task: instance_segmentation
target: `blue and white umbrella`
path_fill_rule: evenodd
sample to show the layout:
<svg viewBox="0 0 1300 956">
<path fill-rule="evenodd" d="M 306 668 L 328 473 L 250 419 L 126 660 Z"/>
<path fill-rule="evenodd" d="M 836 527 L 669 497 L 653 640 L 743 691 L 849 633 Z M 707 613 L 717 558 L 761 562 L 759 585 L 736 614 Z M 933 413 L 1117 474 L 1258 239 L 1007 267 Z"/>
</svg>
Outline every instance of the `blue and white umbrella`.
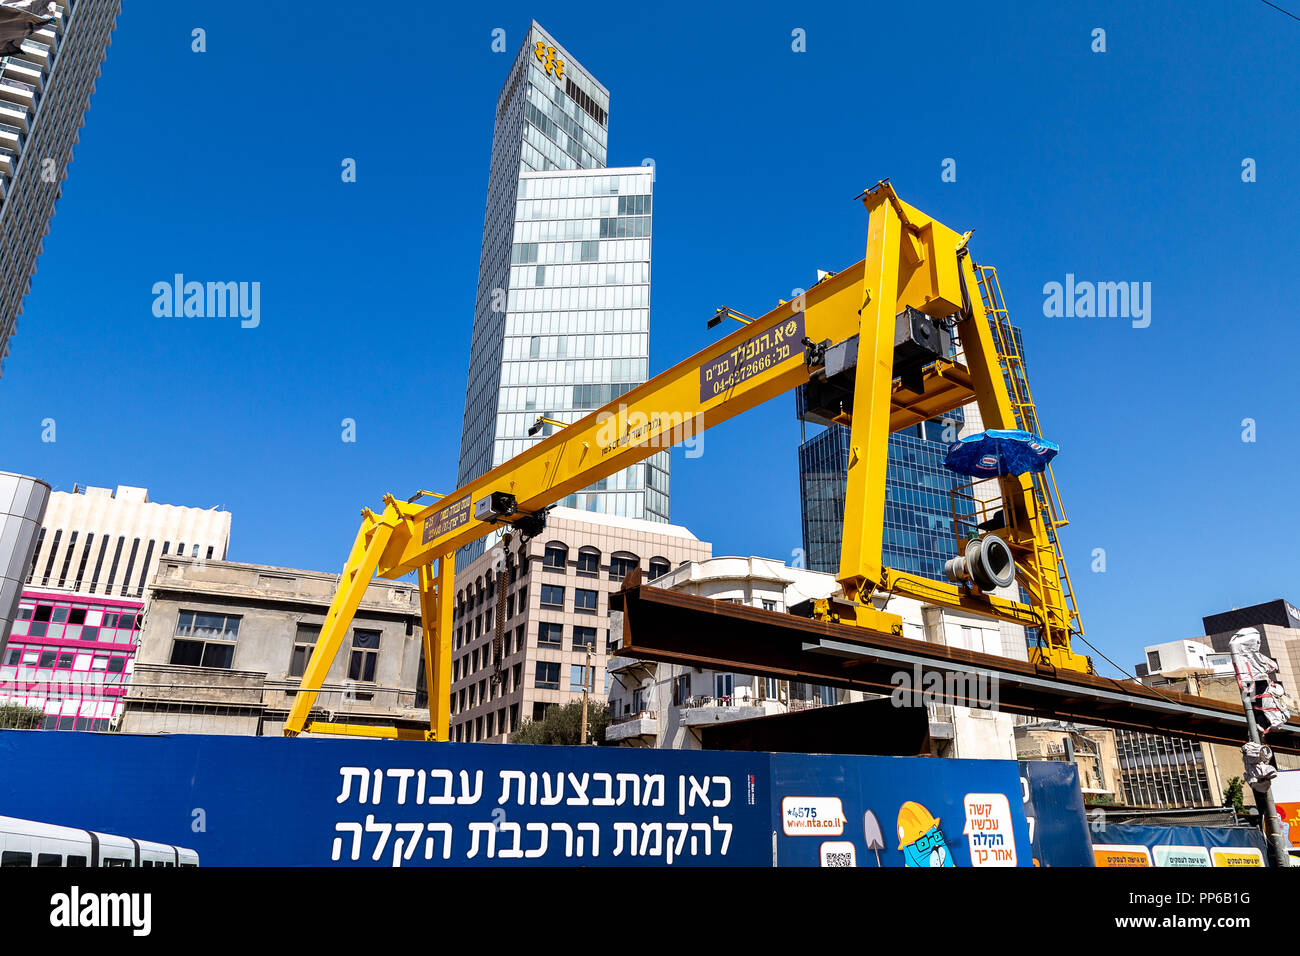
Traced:
<svg viewBox="0 0 1300 956">
<path fill-rule="evenodd" d="M 954 472 L 972 477 L 983 478 L 1043 471 L 1059 450 L 1059 445 L 1027 431 L 1016 429 L 1000 430 L 992 429 L 962 439 L 952 444 L 945 458 L 945 465 Z"/>
</svg>

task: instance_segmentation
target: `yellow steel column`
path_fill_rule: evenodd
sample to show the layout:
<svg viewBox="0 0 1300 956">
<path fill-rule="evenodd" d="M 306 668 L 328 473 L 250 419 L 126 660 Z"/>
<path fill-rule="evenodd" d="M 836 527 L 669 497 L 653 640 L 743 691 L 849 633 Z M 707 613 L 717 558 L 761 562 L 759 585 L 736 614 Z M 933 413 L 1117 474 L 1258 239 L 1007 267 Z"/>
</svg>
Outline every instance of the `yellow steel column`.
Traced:
<svg viewBox="0 0 1300 956">
<path fill-rule="evenodd" d="M 363 511 L 363 522 L 342 573 L 316 645 L 300 682 L 300 688 L 288 717 L 283 731 L 286 736 L 295 736 L 303 730 L 308 716 L 377 565 L 383 551 L 392 535 L 397 513 L 390 506 L 380 519 L 368 510 Z"/>
<path fill-rule="evenodd" d="M 430 715 L 430 739 L 437 739 L 437 705 L 434 693 L 437 649 L 438 645 L 437 595 L 435 588 L 435 576 L 431 563 L 419 567 L 418 571 L 421 617 L 424 675 Z"/>
<path fill-rule="evenodd" d="M 445 741 L 449 739 L 450 710 L 450 665 L 452 648 L 451 611 L 455 607 L 452 592 L 454 586 L 454 553 L 439 558 L 439 570 L 436 576 L 431 563 L 419 569 L 425 676 L 430 716 L 430 740 Z M 442 612 L 444 601 L 449 609 L 445 622 Z"/>
<path fill-rule="evenodd" d="M 854 397 L 854 412 L 851 423 L 841 558 L 838 578 L 849 600 L 863 600 L 859 592 L 869 591 L 880 580 L 882 565 L 884 498 L 887 464 L 895 328 L 903 225 L 894 205 L 889 201 L 890 187 L 884 185 L 865 197 L 869 218 Z"/>
<path fill-rule="evenodd" d="M 450 740 L 451 661 L 453 646 L 453 623 L 455 576 L 455 551 L 450 551 L 439 557 L 434 606 L 436 613 L 436 652 L 430 667 L 429 698 L 431 725 L 434 739 L 438 741 Z"/>
</svg>

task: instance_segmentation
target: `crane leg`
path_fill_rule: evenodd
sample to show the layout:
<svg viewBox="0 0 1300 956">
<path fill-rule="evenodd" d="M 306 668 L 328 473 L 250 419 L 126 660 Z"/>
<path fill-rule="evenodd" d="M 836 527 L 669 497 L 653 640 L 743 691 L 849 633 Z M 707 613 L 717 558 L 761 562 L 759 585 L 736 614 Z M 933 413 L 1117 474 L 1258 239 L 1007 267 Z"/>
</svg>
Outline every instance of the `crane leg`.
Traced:
<svg viewBox="0 0 1300 956">
<path fill-rule="evenodd" d="M 386 511 L 383 519 L 377 519 L 371 512 L 367 511 L 341 576 L 316 645 L 300 682 L 300 687 L 284 727 L 284 736 L 295 736 L 304 730 L 308 716 L 374 573 L 384 549 L 392 536 L 394 523 Z"/>
<path fill-rule="evenodd" d="M 886 201 L 891 192 L 882 189 L 870 198 L 868 236 L 856 377 L 854 412 L 851 423 L 839 580 L 848 599 L 869 606 L 871 590 L 881 580 L 884 506 L 889 430 L 890 391 L 893 378 L 894 334 L 899 286 L 900 258 L 906 231 L 894 205 Z"/>
<path fill-rule="evenodd" d="M 430 717 L 429 739 L 444 742 L 450 739 L 450 696 L 452 640 L 452 613 L 454 606 L 454 551 L 440 556 L 436 576 L 431 564 L 422 566 L 419 571 L 425 675 Z"/>
</svg>

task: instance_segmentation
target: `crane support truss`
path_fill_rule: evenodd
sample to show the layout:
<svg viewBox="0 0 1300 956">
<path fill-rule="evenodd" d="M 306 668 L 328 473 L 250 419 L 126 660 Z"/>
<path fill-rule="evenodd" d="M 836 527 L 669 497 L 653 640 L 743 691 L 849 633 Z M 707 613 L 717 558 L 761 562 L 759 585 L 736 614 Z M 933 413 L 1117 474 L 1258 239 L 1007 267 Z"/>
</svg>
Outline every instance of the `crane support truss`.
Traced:
<svg viewBox="0 0 1300 956">
<path fill-rule="evenodd" d="M 1226 702 L 1078 672 L 1055 671 L 1033 663 L 910 639 L 861 627 L 847 626 L 729 603 L 633 582 L 611 596 L 611 608 L 624 611 L 624 635 L 618 656 L 720 671 L 742 670 L 762 677 L 829 685 L 876 694 L 895 694 L 908 689 L 907 704 L 920 700 L 1234 745 L 1250 740 L 1240 701 Z M 1294 720 L 1268 733 L 1268 745 L 1278 752 L 1300 754 L 1300 721 Z"/>
<path fill-rule="evenodd" d="M 381 515 L 367 510 L 285 727 L 285 734 L 336 729 L 320 722 L 307 726 L 316 693 L 332 664 L 371 575 L 395 579 L 414 571 L 420 574 L 431 739 L 448 740 L 452 601 L 455 551 L 506 523 L 536 516 L 564 497 L 809 381 L 816 370 L 805 349 L 805 343 L 843 343 L 858 337 L 852 414 L 842 415 L 851 432 L 842 553 L 838 577 L 846 598 L 836 619 L 901 634 L 901 617 L 874 608 L 871 596 L 882 591 L 1038 628 L 1044 639 L 1042 662 L 1064 669 L 1087 670 L 1091 664 L 1069 646 L 1074 613 L 1062 596 L 1055 554 L 1029 476 L 996 479 L 1010 521 L 1006 533 L 1029 604 L 893 570 L 882 566 L 884 499 L 889 434 L 977 400 L 986 428 L 1015 428 L 1015 415 L 964 236 L 899 200 L 891 185 L 883 181 L 861 196 L 869 215 L 866 257 L 595 411 L 557 431 L 463 487 L 430 504 L 385 497 Z M 895 317 L 908 306 L 936 319 L 958 316 L 965 363 L 941 358 L 924 368 L 919 393 L 894 378 Z M 475 516 L 484 499 L 501 493 L 515 496 L 515 517 Z M 393 732 L 374 728 L 373 736 L 393 736 Z"/>
</svg>

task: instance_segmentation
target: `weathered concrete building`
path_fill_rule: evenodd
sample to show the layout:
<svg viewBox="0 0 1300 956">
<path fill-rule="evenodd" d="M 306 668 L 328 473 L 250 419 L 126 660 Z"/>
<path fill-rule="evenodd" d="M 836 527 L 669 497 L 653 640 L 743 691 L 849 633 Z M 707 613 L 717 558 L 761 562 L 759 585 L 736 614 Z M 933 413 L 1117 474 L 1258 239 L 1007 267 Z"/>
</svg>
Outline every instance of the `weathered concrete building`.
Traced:
<svg viewBox="0 0 1300 956">
<path fill-rule="evenodd" d="M 119 730 L 137 733 L 168 732 L 260 735 L 279 735 L 333 597 L 337 574 L 172 556 L 163 558 L 150 586 L 134 673 Z M 372 581 L 318 697 L 313 718 L 360 724 L 428 729 L 429 714 L 423 693 L 422 642 L 418 589 L 411 583 Z"/>
</svg>

